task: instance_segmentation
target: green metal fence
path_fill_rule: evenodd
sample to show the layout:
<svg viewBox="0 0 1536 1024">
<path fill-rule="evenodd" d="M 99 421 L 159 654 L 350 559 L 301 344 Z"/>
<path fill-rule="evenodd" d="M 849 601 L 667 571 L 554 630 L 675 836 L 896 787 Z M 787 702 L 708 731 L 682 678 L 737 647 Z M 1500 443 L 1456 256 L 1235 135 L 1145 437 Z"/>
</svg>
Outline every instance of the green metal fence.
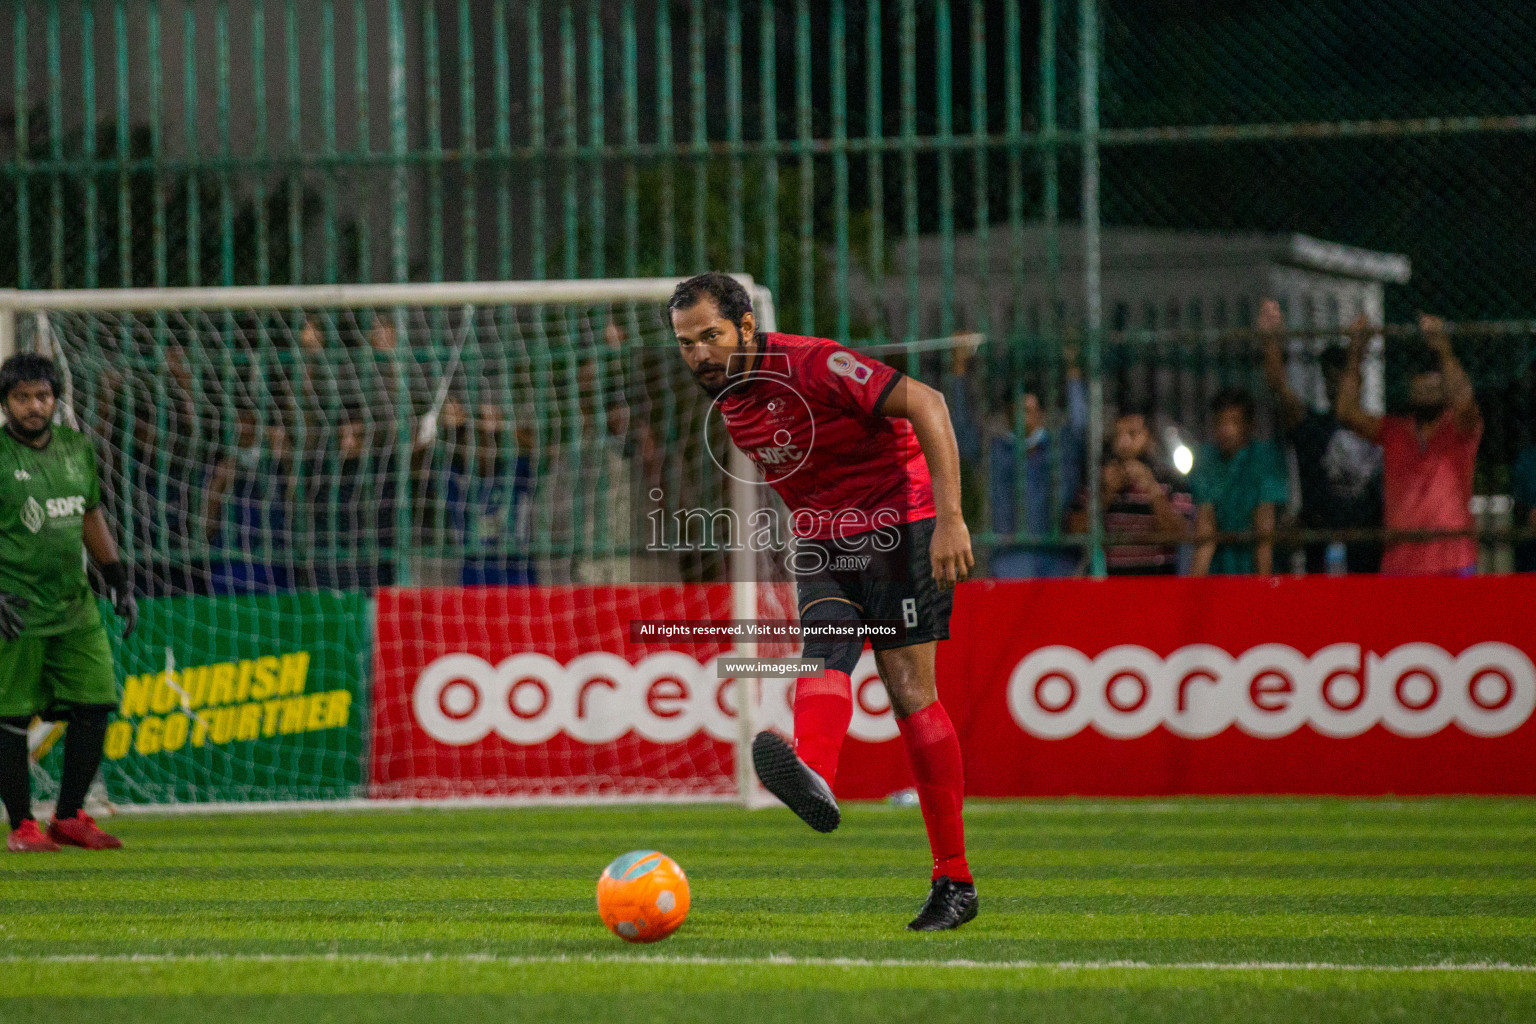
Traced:
<svg viewBox="0 0 1536 1024">
<path fill-rule="evenodd" d="M 986 335 L 979 417 L 1023 443 L 1026 390 L 1059 420 L 1070 396 L 1062 348 L 1081 350 L 1089 407 L 1084 474 L 1097 476 L 1105 412 L 1134 392 L 1200 437 L 1209 390 L 1236 379 L 1261 387 L 1261 369 L 1239 342 L 1260 297 L 1280 290 L 1293 328 L 1326 334 L 1362 307 L 1399 324 L 1421 309 L 1498 326 L 1463 352 L 1491 414 L 1480 469 L 1493 491 L 1528 435 L 1528 325 L 1536 303 L 1536 8 L 1446 0 L 1295 0 L 1209 5 L 1144 0 L 214 0 L 16 0 L 0 20 L 0 81 L 10 81 L 10 121 L 0 126 L 0 282 L 25 288 L 633 276 L 724 267 L 749 271 L 778 296 L 781 327 L 871 345 L 974 331 Z M 937 382 L 951 368 L 940 355 L 909 355 L 907 370 Z M 1245 237 L 1270 240 L 1267 270 L 1239 253 Z M 1044 533 L 1026 539 L 1062 542 L 1067 509 L 1055 507 Z M 1412 271 L 1361 271 L 1397 254 Z M 1312 283 L 1283 292 L 1301 262 Z M 1097 551 L 1101 517 L 1092 514 L 1087 541 Z M 1297 235 L 1351 251 L 1292 245 Z M 1132 272 L 1145 257 L 1159 284 Z"/>
<path fill-rule="evenodd" d="M 13 237 L 0 276 L 22 287 L 629 276 L 726 266 L 748 268 L 784 298 L 790 326 L 850 337 L 876 328 L 847 291 L 852 270 L 905 276 L 908 295 L 917 296 L 916 238 L 1013 229 L 1054 209 L 1055 162 L 1040 155 L 1071 144 L 1037 96 L 1053 97 L 1056 47 L 1044 44 L 1027 3 L 636 0 L 617 2 L 194 0 L 188 3 L 121 0 L 115 3 L 13 3 L 0 43 L 11 64 L 13 127 L 3 166 Z M 943 271 L 946 296 L 961 273 L 949 245 Z M 895 325 L 914 334 L 921 323 L 914 306 Z M 954 302 L 945 299 L 938 324 L 954 325 Z"/>
</svg>

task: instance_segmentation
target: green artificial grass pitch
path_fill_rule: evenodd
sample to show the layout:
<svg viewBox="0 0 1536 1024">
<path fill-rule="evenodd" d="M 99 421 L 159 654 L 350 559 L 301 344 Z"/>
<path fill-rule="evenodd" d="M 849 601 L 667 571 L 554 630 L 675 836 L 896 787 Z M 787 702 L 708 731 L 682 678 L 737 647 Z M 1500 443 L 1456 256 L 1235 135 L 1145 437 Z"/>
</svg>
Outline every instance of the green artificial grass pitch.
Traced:
<svg viewBox="0 0 1536 1024">
<path fill-rule="evenodd" d="M 851 804 L 837 833 L 820 837 L 783 811 L 701 805 L 341 812 L 207 816 L 122 816 L 103 823 L 126 841 L 124 851 L 0 857 L 0 1020 L 23 1019 L 44 1006 L 51 1019 L 88 1021 L 468 1021 L 501 1017 L 598 1021 L 1040 1021 L 1536 1019 L 1536 802 L 1489 800 L 1190 800 L 972 802 L 966 820 L 982 915 L 956 934 L 914 935 L 903 930 L 927 894 L 927 849 L 917 809 Z M 690 876 L 693 912 L 676 936 L 653 946 L 628 946 L 605 931 L 594 910 L 595 878 L 616 855 L 644 847 L 674 856 Z"/>
</svg>

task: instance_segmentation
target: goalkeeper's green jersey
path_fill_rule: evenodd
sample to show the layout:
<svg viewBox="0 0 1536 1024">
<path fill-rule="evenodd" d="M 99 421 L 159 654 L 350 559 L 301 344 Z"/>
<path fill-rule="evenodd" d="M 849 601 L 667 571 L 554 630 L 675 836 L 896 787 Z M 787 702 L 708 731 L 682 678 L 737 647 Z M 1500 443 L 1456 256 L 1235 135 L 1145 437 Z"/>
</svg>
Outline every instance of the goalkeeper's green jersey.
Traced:
<svg viewBox="0 0 1536 1024">
<path fill-rule="evenodd" d="M 99 505 L 101 498 L 94 451 L 86 436 L 66 426 L 53 426 L 48 445 L 34 450 L 0 427 L 0 591 L 25 598 L 29 603 L 22 613 L 29 635 L 50 635 L 100 625 L 100 614 L 86 575 L 83 524 L 85 513 Z"/>
</svg>

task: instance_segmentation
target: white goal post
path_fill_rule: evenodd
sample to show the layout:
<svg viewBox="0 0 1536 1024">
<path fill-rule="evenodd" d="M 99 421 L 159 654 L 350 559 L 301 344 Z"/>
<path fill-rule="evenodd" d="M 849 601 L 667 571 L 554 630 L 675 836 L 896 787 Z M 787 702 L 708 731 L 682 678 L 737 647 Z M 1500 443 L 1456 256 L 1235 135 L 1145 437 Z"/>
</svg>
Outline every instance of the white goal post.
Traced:
<svg viewBox="0 0 1536 1024">
<path fill-rule="evenodd" d="M 188 379 L 196 377 L 196 386 L 212 392 L 216 389 L 205 388 L 204 379 L 222 381 L 225 386 L 233 379 L 241 388 L 252 387 L 249 396 L 241 390 L 242 402 L 248 398 L 252 404 L 286 402 L 292 404 L 313 401 L 331 417 L 323 425 L 328 439 L 340 429 L 340 421 L 360 416 L 366 419 L 372 417 L 387 425 L 387 419 L 375 408 L 370 408 L 366 390 L 356 391 L 363 398 L 305 398 L 301 388 L 308 388 L 317 392 L 321 389 L 307 376 L 302 383 L 284 383 L 281 397 L 268 381 L 259 379 L 266 370 L 225 369 L 219 362 L 219 345 L 233 346 L 233 339 L 240 337 L 242 344 L 247 340 L 242 336 L 256 331 L 264 334 L 262 345 L 268 344 L 264 336 L 273 329 L 267 326 L 249 327 L 250 323 L 277 323 L 279 331 L 287 318 L 289 334 L 283 341 L 292 351 L 299 351 L 300 332 L 307 341 L 311 325 L 310 313 L 325 313 L 331 317 L 329 331 L 333 337 L 325 358 L 334 359 L 337 369 L 333 375 L 339 379 L 354 371 L 348 369 L 348 360 L 362 364 L 356 349 L 369 356 L 366 328 L 358 326 L 365 311 L 394 311 L 395 323 L 424 323 L 451 322 L 459 325 L 459 335 L 446 334 L 451 340 L 441 347 L 448 348 L 448 359 L 435 362 L 435 375 L 426 372 L 422 381 L 434 399 L 427 417 L 416 416 L 421 421 L 418 439 L 424 443 L 437 435 L 439 414 L 446 416 L 444 402 L 456 403 L 468 412 L 460 412 L 456 423 L 464 424 L 466 414 L 469 422 L 460 427 L 473 439 L 478 424 L 472 377 L 497 360 L 495 345 L 503 339 L 512 338 L 519 345 L 518 358 L 530 359 L 537 363 L 544 356 L 537 350 L 545 332 L 539 317 L 552 317 L 551 310 L 570 309 L 590 310 L 598 307 L 628 308 L 631 322 L 639 322 L 635 309 L 648 306 L 656 310 L 655 323 L 642 329 L 655 332 L 657 340 L 664 335 L 659 313 L 681 278 L 662 278 L 446 283 L 236 287 L 68 290 L 0 290 L 0 359 L 31 345 L 46 355 L 57 357 L 73 382 L 66 391 L 63 413 L 87 431 L 93 431 L 94 418 L 102 415 L 97 408 L 117 410 L 114 414 L 124 415 L 124 426 L 119 427 L 123 447 L 131 449 L 138 443 L 141 452 L 112 450 L 111 466 L 103 469 L 104 484 L 109 490 L 113 481 L 106 479 L 110 471 L 127 481 L 138 464 L 153 461 L 146 451 L 153 448 L 154 439 L 166 437 L 166 422 L 181 415 L 178 407 L 166 407 L 175 400 L 167 398 L 169 383 L 173 391 L 177 374 L 184 374 Z M 287 705 L 272 710 L 280 701 L 273 699 L 262 705 L 256 697 L 245 700 L 246 695 L 260 692 L 267 684 L 261 681 L 271 675 L 270 685 L 274 692 L 286 685 L 284 673 L 299 671 L 286 661 L 278 662 L 278 654 L 245 657 L 237 635 L 219 637 L 227 652 L 219 657 L 223 659 L 195 669 L 177 667 L 190 663 L 179 653 L 173 654 L 168 641 L 163 662 L 146 663 L 126 669 L 130 675 L 128 695 L 142 698 L 141 715 L 131 723 L 133 729 L 119 733 L 119 755 L 123 762 L 138 756 L 168 758 L 172 735 L 176 735 L 178 744 L 175 749 L 191 766 L 165 770 L 164 777 L 155 775 L 125 797 L 114 794 L 114 803 L 123 804 L 210 806 L 225 806 L 232 802 L 250 805 L 315 801 L 322 806 L 326 802 L 354 807 L 361 796 L 376 797 L 381 793 L 394 793 L 402 801 L 416 802 L 422 799 L 460 802 L 464 800 L 539 799 L 637 799 L 720 798 L 727 795 L 715 790 L 712 795 L 703 791 L 670 792 L 663 788 L 648 789 L 638 784 L 621 790 L 587 793 L 579 789 L 567 790 L 552 782 L 547 790 L 534 790 L 509 797 L 488 790 L 484 792 L 449 788 L 438 791 L 389 790 L 387 786 L 381 787 L 377 774 L 370 771 L 366 759 L 378 756 L 376 731 L 370 735 L 367 723 L 362 726 L 362 776 L 351 790 L 318 791 L 297 782 L 285 788 L 282 784 L 270 789 L 262 789 L 263 783 L 251 781 L 257 776 L 277 778 L 283 766 L 272 767 L 263 763 L 255 767 L 240 765 L 231 767 L 230 762 L 238 756 L 231 752 L 239 746 L 241 731 L 256 730 L 249 742 L 259 744 L 265 740 L 280 739 L 288 733 Z M 214 427 L 192 427 L 194 433 L 201 430 L 209 455 L 194 457 L 190 455 L 160 455 L 161 467 L 154 484 L 143 493 L 153 516 L 155 486 L 163 499 L 168 487 L 175 487 L 192 478 L 218 481 L 207 486 L 216 492 L 216 500 L 199 495 L 197 500 L 188 499 L 188 507 L 181 510 L 186 515 L 179 526 L 160 523 L 161 534 L 170 534 L 169 540 L 160 535 L 154 543 L 182 550 L 177 545 L 184 541 L 190 545 L 191 523 L 209 509 L 215 510 L 206 514 L 210 523 L 220 515 L 247 516 L 247 522 L 237 523 L 237 527 L 255 536 L 264 530 L 273 536 L 258 536 L 254 542 L 246 542 L 241 555 L 250 565 L 236 567 L 231 586 L 252 588 L 248 592 L 266 599 L 278 600 L 272 593 L 286 586 L 298 586 L 296 582 L 270 585 L 261 577 L 278 558 L 265 550 L 275 536 L 285 544 L 283 557 L 291 564 L 277 568 L 292 568 L 293 572 L 282 577 L 297 582 L 301 577 L 303 544 L 290 538 L 300 532 L 292 516 L 282 521 L 282 526 L 270 526 L 275 515 L 262 498 L 249 499 L 246 512 L 227 513 L 223 511 L 229 504 L 243 501 L 240 490 L 240 459 L 245 451 L 255 449 L 266 443 L 259 438 L 251 444 L 242 439 L 255 429 L 239 418 L 246 413 L 244 407 L 238 408 L 230 396 L 231 390 L 226 386 L 210 403 L 222 402 L 226 407 Z M 582 417 L 593 417 L 592 410 L 586 406 L 595 404 L 599 415 L 609 410 L 602 404 L 610 392 L 606 390 L 601 367 L 596 372 L 596 380 L 591 380 L 590 367 L 578 364 L 572 356 L 568 374 L 563 365 L 541 370 L 547 380 L 558 381 L 569 380 L 574 393 L 546 393 L 541 400 L 556 406 L 561 414 L 569 413 L 564 426 L 555 426 L 555 432 L 574 430 L 574 446 L 578 449 L 585 443 L 590 443 L 582 430 Z M 756 556 L 739 537 L 728 555 L 728 577 L 730 581 L 730 615 L 736 619 L 752 619 L 762 617 L 763 606 L 760 597 Z M 127 355 L 121 368 L 114 364 L 119 352 L 128 352 L 130 336 L 136 333 L 148 336 L 158 331 L 161 336 L 173 338 L 179 351 L 186 346 L 186 338 L 195 337 L 202 346 L 190 371 L 179 367 L 158 368 L 160 380 L 156 379 L 156 367 L 146 364 L 146 348 L 136 349 L 137 371 L 129 371 Z M 734 749 L 734 797 L 749 807 L 761 804 L 761 790 L 756 784 L 750 765 L 750 744 L 754 732 L 753 707 L 757 700 L 734 700 L 738 712 L 734 717 L 735 734 L 728 741 Z M 190 590 L 181 590 L 181 576 L 187 575 L 181 562 L 198 564 L 200 572 L 217 572 L 206 567 L 217 561 L 206 542 L 201 542 L 202 547 L 192 554 L 159 557 L 158 562 L 146 554 L 144 564 L 147 568 L 153 561 L 154 571 L 165 577 L 156 583 L 163 586 L 167 601 L 186 600 Z M 746 524 L 761 498 L 759 488 L 748 482 L 757 474 L 747 458 L 732 447 L 730 451 L 732 478 L 728 485 L 721 484 L 738 523 Z M 472 484 L 451 480 L 445 487 L 446 525 L 438 532 L 454 535 L 453 543 L 471 543 L 462 539 L 480 528 L 473 523 L 474 511 L 454 513 L 458 506 L 478 501 Z M 576 492 L 572 500 L 592 502 L 598 508 L 609 507 L 604 503 L 614 501 L 619 486 L 603 477 L 597 485 L 583 477 L 566 481 L 552 490 L 566 489 Z M 745 274 L 736 274 L 752 295 L 757 324 L 764 330 L 775 330 L 774 297 Z M 328 698 L 329 703 L 319 702 L 320 692 L 304 712 L 306 725 L 338 719 L 346 713 L 341 697 Z M 212 695 L 220 684 L 218 673 L 227 665 L 234 665 L 235 681 L 231 693 L 239 694 L 245 704 L 215 707 Z M 341 740 L 325 741 L 309 736 L 311 747 L 293 757 L 295 765 L 316 758 L 323 759 L 336 753 L 339 748 L 326 747 L 327 742 L 339 744 Z M 185 771 L 189 776 L 201 779 L 210 778 L 221 770 L 222 764 L 231 775 L 240 775 L 240 781 L 226 784 L 210 782 L 205 790 L 199 790 L 196 783 L 188 783 L 176 774 Z M 663 746 L 666 739 L 651 737 L 640 744 L 647 752 L 633 755 L 639 764 L 666 763 L 666 755 L 654 753 L 651 748 Z M 218 714 L 227 710 L 233 710 L 227 732 L 236 737 L 228 746 L 219 749 L 215 739 L 222 726 Z M 288 463 L 290 472 L 303 483 L 305 474 L 315 475 L 316 471 L 293 455 Z M 576 761 L 576 755 L 565 752 L 542 755 L 551 766 L 557 767 Z M 742 640 L 735 643 L 735 653 L 748 658 L 757 655 L 757 644 L 749 640 Z M 453 465 L 473 464 L 477 456 L 472 439 L 466 449 L 453 456 L 459 461 Z M 141 380 L 141 397 L 122 399 L 123 390 L 133 391 L 134 383 L 124 384 L 121 378 L 135 375 Z M 578 581 L 598 587 L 628 581 L 622 577 L 595 576 L 591 579 Z M 177 696 L 176 706 L 161 706 L 170 699 L 160 700 L 164 690 L 156 680 L 163 675 L 167 685 Z M 313 589 L 341 589 L 349 585 L 334 583 L 335 573 L 330 573 L 331 582 L 315 582 L 313 577 L 305 576 Z M 514 679 L 511 692 L 504 695 L 503 703 L 511 706 L 514 715 L 521 715 L 518 705 L 517 683 Z M 587 332 L 587 342 L 602 343 L 601 325 L 595 328 L 585 322 L 580 329 Z M 761 680 L 738 680 L 737 685 L 750 693 L 761 693 Z M 197 680 L 196 685 L 211 687 L 200 702 L 187 695 L 194 685 L 190 680 Z M 501 427 L 509 437 L 515 432 L 525 429 L 526 424 L 520 421 L 504 423 Z M 406 581 L 413 583 L 409 569 L 402 564 L 397 578 L 404 586 Z M 571 533 L 569 523 L 561 523 L 563 506 L 557 506 L 553 518 L 557 527 L 563 526 Z M 420 529 L 407 524 L 411 512 L 398 512 L 401 529 Z M 334 341 L 334 335 L 345 333 L 349 329 L 353 331 L 354 339 L 345 343 Z M 464 335 L 474 333 L 472 366 L 469 351 L 465 349 Z M 302 447 L 302 443 L 296 445 L 291 426 L 284 442 L 290 449 Z M 232 528 L 225 523 L 223 541 L 226 550 L 230 548 Z M 119 512 L 120 516 L 146 515 L 143 509 L 136 513 L 131 507 Z M 582 620 L 580 612 L 572 612 L 570 622 L 573 629 Z M 583 771 L 601 771 L 595 762 L 577 767 Z M 319 429 L 306 422 L 297 432 L 301 435 L 308 429 L 312 434 Z M 536 481 L 526 484 L 530 493 L 538 492 L 540 484 Z M 471 523 L 467 526 L 456 525 L 455 514 Z M 269 425 L 263 412 L 259 428 L 264 431 Z M 502 363 L 494 371 L 506 376 L 509 372 Z M 157 359 L 163 357 L 163 346 L 153 349 Z M 153 718 L 160 724 L 152 729 L 145 724 Z M 109 737 L 109 768 L 112 763 L 112 741 Z M 110 447 L 119 443 L 109 438 L 102 442 Z M 332 529 L 332 535 L 345 533 L 347 528 Z M 382 531 L 391 525 L 381 520 L 378 528 Z M 369 497 L 365 495 L 356 504 L 367 505 Z M 396 535 L 397 542 L 409 544 L 410 540 Z M 189 537 L 175 537 L 177 530 L 185 531 Z M 227 334 L 221 333 L 220 323 L 228 324 Z M 142 431 L 142 439 L 135 441 L 135 429 Z M 713 735 L 723 741 L 718 724 Z M 271 660 L 275 667 L 264 669 L 265 660 Z M 349 539 L 333 537 L 331 543 L 340 543 Z M 371 709 L 365 708 L 360 711 L 365 717 L 371 713 Z M 196 671 L 205 670 L 203 677 L 191 675 Z M 401 310 L 412 311 L 409 317 L 402 317 Z M 493 318 L 488 311 L 504 311 Z M 325 556 L 339 564 L 346 560 Z M 230 625 L 228 632 L 235 633 L 239 628 Z M 353 589 L 370 585 L 353 583 Z M 156 434 L 155 423 L 150 421 L 158 421 L 160 433 Z M 140 410 L 135 420 L 135 400 Z M 304 543 L 319 544 L 311 537 Z M 341 320 L 352 326 L 336 326 Z M 332 380 L 331 387 L 335 391 L 339 386 Z M 216 582 L 213 594 L 220 594 Z M 568 425 L 573 421 L 578 424 L 574 429 Z M 467 498 L 463 492 L 466 487 L 470 488 Z M 120 349 L 115 339 L 123 339 Z M 456 382 L 461 379 L 469 383 L 462 385 Z M 319 529 L 310 525 L 310 533 Z M 515 409 L 510 415 L 515 419 L 517 415 Z M 442 545 L 450 541 L 433 541 Z M 483 539 L 476 535 L 475 544 Z M 227 477 L 237 481 L 229 484 Z M 520 479 L 516 486 L 524 486 Z M 152 663 L 152 670 L 144 667 Z M 445 515 L 439 510 L 440 520 Z M 480 712 L 473 710 L 470 717 Z M 527 765 L 516 765 L 521 770 Z M 149 734 L 158 732 L 157 738 Z M 445 690 L 443 700 L 448 700 Z"/>
</svg>

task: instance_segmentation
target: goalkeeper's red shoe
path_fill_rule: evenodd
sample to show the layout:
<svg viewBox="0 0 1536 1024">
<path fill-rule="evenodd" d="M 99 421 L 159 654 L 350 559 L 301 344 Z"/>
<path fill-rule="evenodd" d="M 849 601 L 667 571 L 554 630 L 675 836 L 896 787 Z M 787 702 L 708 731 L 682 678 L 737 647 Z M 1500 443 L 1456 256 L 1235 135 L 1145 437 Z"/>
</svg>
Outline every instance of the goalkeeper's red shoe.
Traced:
<svg viewBox="0 0 1536 1024">
<path fill-rule="evenodd" d="M 53 819 L 48 830 L 48 836 L 60 844 L 69 845 L 91 850 L 116 849 L 122 846 L 122 841 L 98 828 L 93 818 L 81 810 L 74 817 L 61 820 Z"/>
<path fill-rule="evenodd" d="M 35 820 L 27 819 L 22 822 L 20 826 L 10 832 L 7 842 L 7 850 L 14 853 L 33 852 L 57 852 L 61 849 L 60 845 L 43 833 Z"/>
</svg>

